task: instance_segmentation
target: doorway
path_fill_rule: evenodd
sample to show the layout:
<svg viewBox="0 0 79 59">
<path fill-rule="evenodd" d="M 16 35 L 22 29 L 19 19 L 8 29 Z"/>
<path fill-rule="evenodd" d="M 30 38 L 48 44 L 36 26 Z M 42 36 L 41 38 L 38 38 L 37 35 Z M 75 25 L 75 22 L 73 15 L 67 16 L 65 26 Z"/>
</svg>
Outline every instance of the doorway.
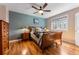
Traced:
<svg viewBox="0 0 79 59">
<path fill-rule="evenodd" d="M 75 16 L 75 43 L 78 47 L 79 45 L 79 13 L 76 13 Z"/>
</svg>

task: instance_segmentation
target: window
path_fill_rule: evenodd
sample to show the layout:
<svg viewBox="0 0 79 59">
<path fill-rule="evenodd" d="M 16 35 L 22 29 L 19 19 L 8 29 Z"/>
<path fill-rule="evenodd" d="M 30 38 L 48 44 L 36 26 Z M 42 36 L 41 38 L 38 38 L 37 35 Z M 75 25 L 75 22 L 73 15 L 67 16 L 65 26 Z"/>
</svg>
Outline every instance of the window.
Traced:
<svg viewBox="0 0 79 59">
<path fill-rule="evenodd" d="M 51 30 L 56 31 L 67 31 L 68 29 L 68 16 L 64 16 L 56 18 L 55 18 L 51 20 Z"/>
</svg>

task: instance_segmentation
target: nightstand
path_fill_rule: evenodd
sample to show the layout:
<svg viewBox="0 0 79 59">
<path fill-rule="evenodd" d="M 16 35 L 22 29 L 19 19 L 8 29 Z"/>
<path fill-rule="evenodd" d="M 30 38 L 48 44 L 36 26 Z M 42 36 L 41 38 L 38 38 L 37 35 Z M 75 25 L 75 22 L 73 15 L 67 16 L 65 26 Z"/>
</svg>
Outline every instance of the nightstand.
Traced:
<svg viewBox="0 0 79 59">
<path fill-rule="evenodd" d="M 24 40 L 22 41 L 29 40 L 30 33 L 29 32 L 26 32 L 22 33 L 22 40 Z"/>
</svg>

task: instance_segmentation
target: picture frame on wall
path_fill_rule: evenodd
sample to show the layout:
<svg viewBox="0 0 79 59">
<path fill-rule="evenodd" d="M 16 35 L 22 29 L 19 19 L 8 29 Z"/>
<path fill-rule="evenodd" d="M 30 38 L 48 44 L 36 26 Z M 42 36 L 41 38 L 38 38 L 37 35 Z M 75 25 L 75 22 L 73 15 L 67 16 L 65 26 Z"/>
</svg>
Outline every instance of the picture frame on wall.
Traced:
<svg viewBox="0 0 79 59">
<path fill-rule="evenodd" d="M 34 18 L 33 21 L 34 24 L 39 24 L 39 19 L 38 18 Z"/>
</svg>

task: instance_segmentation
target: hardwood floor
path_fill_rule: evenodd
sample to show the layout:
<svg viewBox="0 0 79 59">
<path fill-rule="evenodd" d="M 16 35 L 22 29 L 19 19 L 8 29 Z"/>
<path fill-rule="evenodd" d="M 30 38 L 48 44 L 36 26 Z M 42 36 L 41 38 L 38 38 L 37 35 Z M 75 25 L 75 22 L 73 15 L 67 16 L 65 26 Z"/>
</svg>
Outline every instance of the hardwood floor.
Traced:
<svg viewBox="0 0 79 59">
<path fill-rule="evenodd" d="M 13 42 L 12 44 L 12 41 L 9 45 L 9 53 L 7 54 L 12 55 L 38 55 L 42 54 L 42 52 L 40 48 L 32 41 L 19 41 L 17 42 Z"/>
<path fill-rule="evenodd" d="M 8 55 L 79 55 L 79 47 L 76 46 L 68 43 L 63 42 L 62 44 L 63 45 L 58 48 L 52 46 L 44 50 L 42 50 L 32 41 L 18 41 L 16 42 L 11 42 L 9 45 L 9 50 Z"/>
<path fill-rule="evenodd" d="M 63 45 L 58 48 L 53 48 L 51 47 L 45 50 L 44 52 L 49 55 L 79 55 L 79 47 L 72 44 L 71 44 L 64 42 L 61 44 Z"/>
</svg>

